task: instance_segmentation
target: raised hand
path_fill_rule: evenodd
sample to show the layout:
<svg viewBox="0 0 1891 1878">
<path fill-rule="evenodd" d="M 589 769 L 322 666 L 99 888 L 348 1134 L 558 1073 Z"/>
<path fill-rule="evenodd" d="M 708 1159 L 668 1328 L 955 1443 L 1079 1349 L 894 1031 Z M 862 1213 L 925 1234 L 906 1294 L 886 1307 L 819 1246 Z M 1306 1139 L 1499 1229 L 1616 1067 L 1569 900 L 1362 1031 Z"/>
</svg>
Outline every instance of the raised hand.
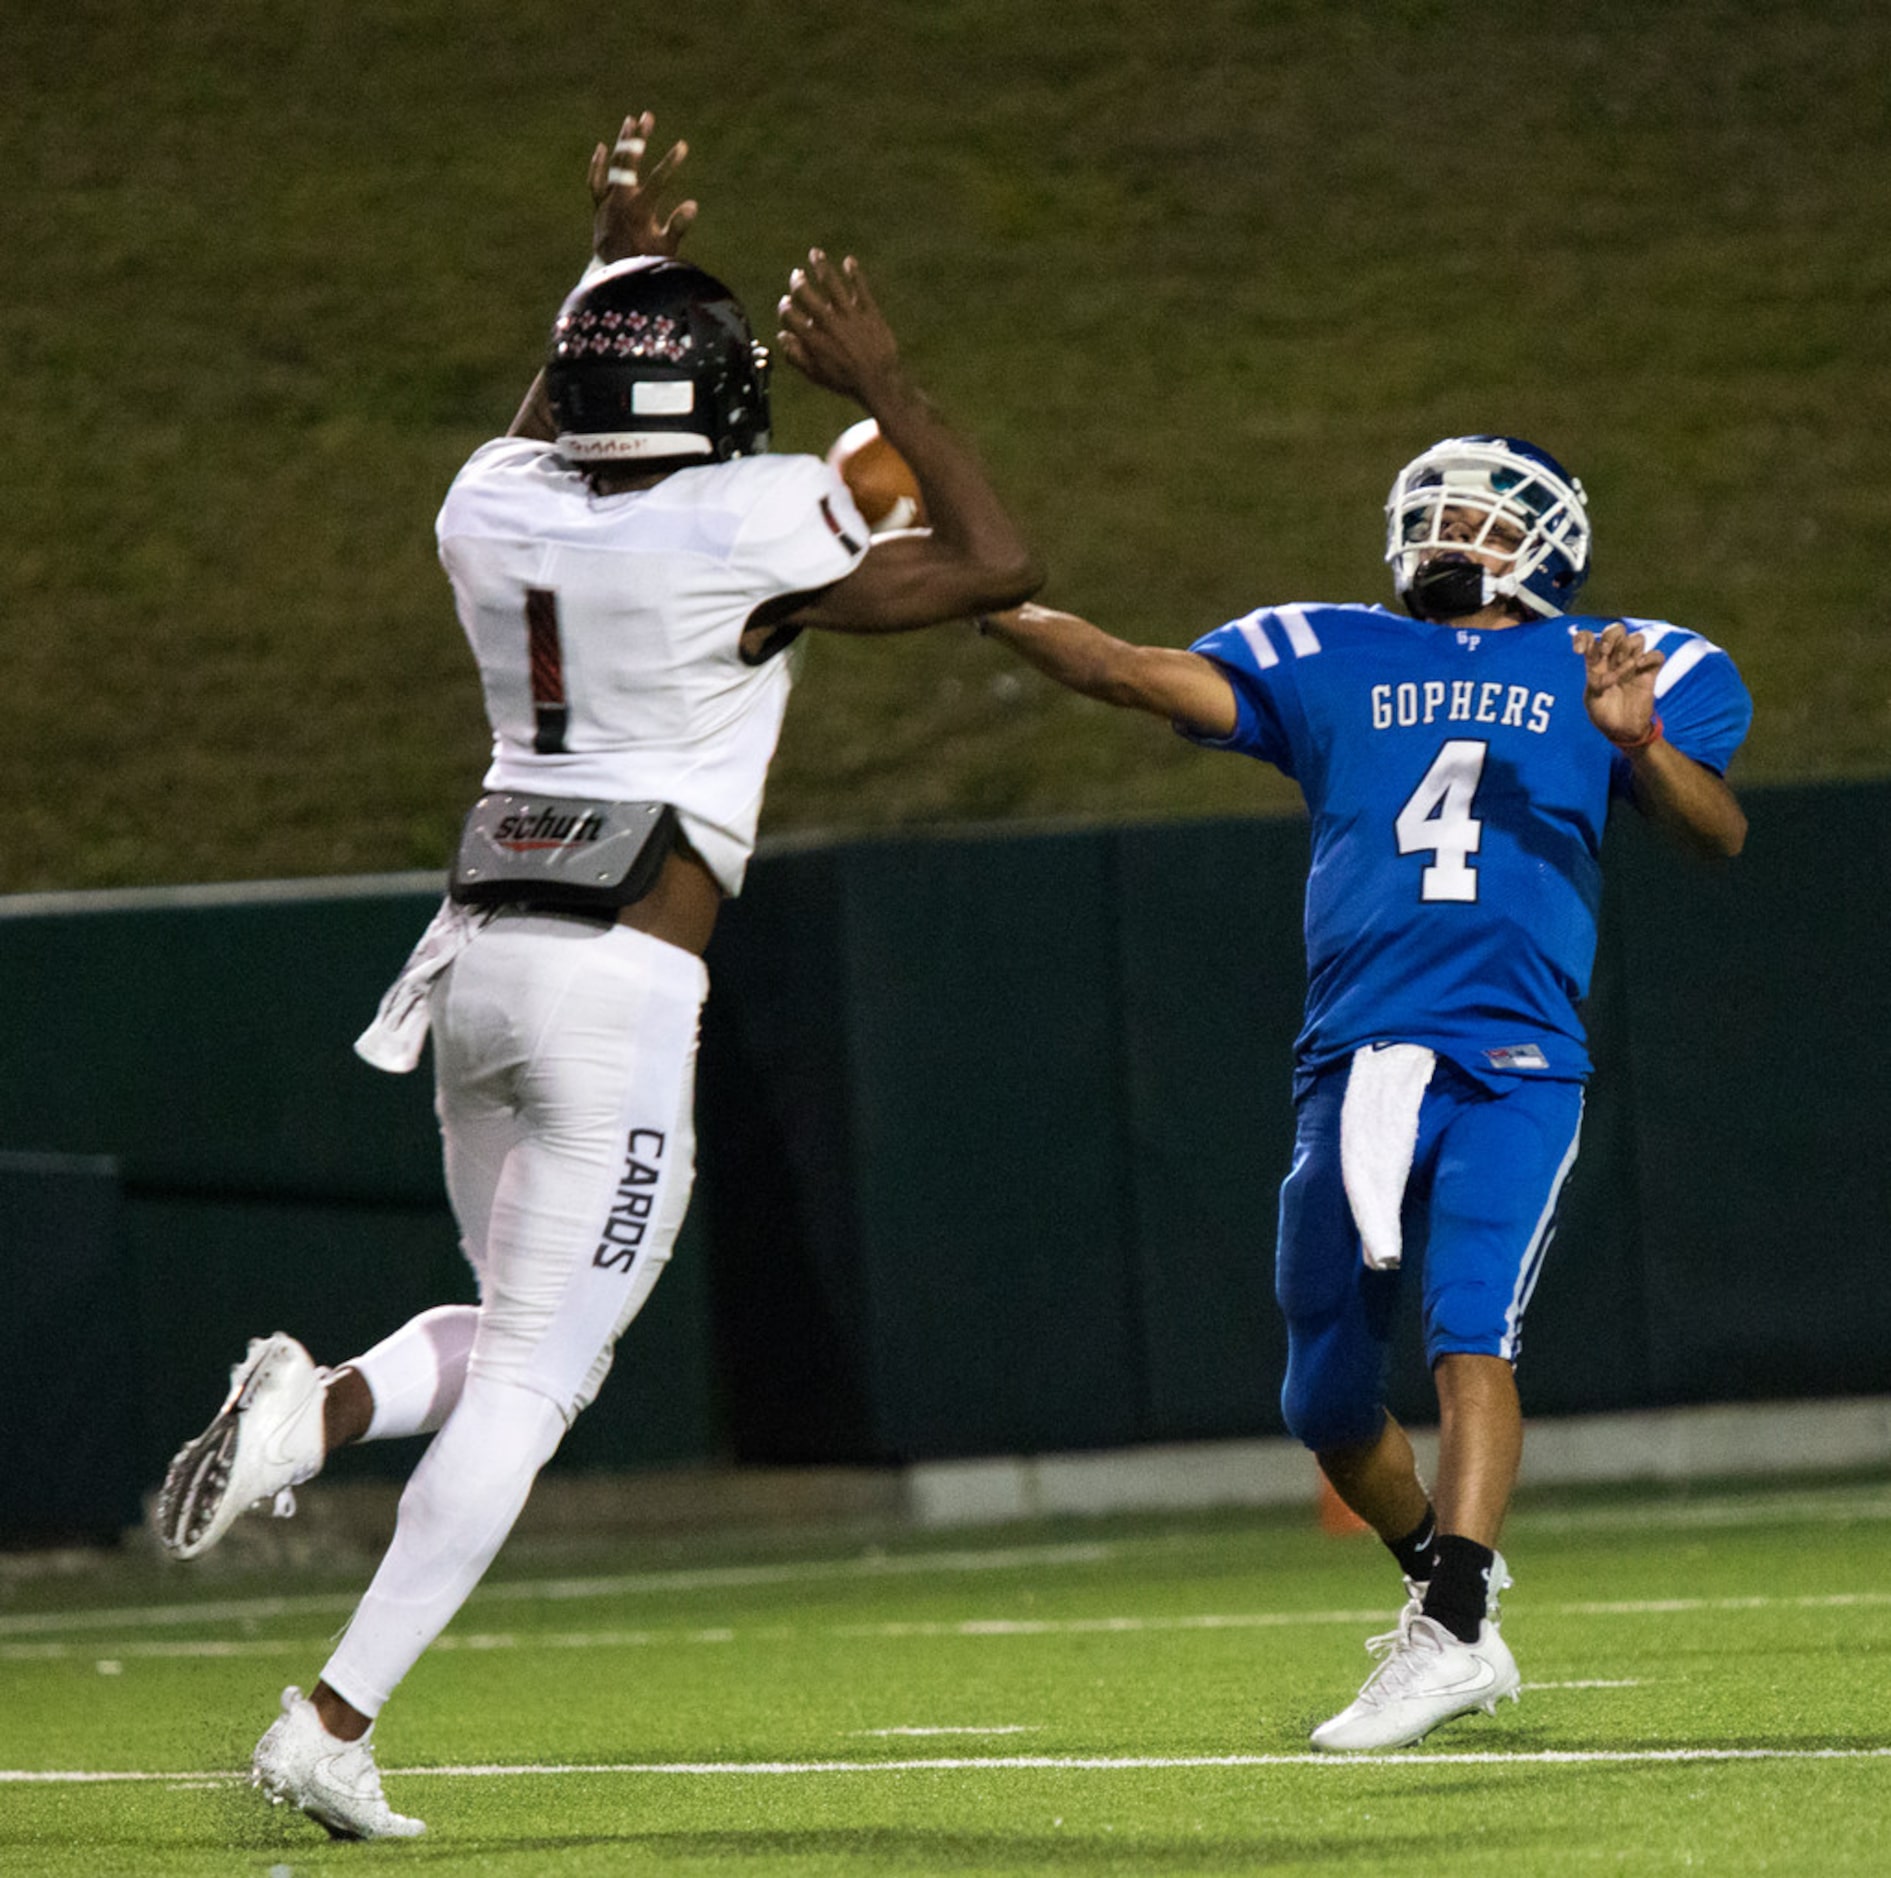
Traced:
<svg viewBox="0 0 1891 1878">
<path fill-rule="evenodd" d="M 793 270 L 788 293 L 778 303 L 778 348 L 813 383 L 871 406 L 874 393 L 886 386 L 900 371 L 896 339 L 872 296 L 858 262 L 850 256 L 838 265 L 820 250 L 812 250 L 806 268 Z"/>
<path fill-rule="evenodd" d="M 1585 704 L 1592 721 L 1612 742 L 1629 748 L 1648 741 L 1654 718 L 1655 676 L 1666 659 L 1661 652 L 1648 650 L 1640 633 L 1630 634 L 1623 623 L 1616 620 L 1599 635 L 1583 628 L 1572 635 L 1572 649 L 1585 660 Z"/>
<path fill-rule="evenodd" d="M 587 178 L 594 206 L 594 253 L 604 263 L 638 255 L 674 256 L 699 207 L 693 198 L 679 203 L 664 216 L 660 201 L 687 155 L 688 145 L 679 140 L 645 169 L 644 163 L 654 132 L 654 114 L 647 111 L 625 118 L 613 146 L 598 143 L 592 155 Z"/>
</svg>

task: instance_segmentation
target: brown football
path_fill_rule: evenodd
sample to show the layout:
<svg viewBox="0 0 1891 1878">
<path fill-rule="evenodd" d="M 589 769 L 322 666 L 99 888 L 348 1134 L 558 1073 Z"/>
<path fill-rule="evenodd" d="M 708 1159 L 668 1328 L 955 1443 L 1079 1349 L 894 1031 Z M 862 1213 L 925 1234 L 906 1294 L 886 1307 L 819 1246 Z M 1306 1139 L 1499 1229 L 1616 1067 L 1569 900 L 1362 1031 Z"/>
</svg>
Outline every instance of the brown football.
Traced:
<svg viewBox="0 0 1891 1878">
<path fill-rule="evenodd" d="M 881 435 L 875 420 L 867 417 L 849 427 L 833 442 L 826 460 L 842 476 L 870 529 L 876 534 L 890 530 L 925 525 L 924 503 L 916 480 L 904 458 Z"/>
</svg>

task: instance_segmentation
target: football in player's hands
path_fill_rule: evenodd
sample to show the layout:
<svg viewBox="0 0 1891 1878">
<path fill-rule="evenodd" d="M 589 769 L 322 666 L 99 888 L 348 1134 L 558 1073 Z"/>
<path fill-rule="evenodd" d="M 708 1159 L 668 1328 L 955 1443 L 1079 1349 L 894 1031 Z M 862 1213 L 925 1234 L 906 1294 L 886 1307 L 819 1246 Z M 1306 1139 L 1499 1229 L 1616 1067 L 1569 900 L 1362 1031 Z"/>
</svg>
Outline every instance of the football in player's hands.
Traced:
<svg viewBox="0 0 1891 1878">
<path fill-rule="evenodd" d="M 926 525 L 924 503 L 916 478 L 903 457 L 881 436 L 876 420 L 866 417 L 843 431 L 828 451 L 827 461 L 842 477 L 873 534 Z"/>
</svg>

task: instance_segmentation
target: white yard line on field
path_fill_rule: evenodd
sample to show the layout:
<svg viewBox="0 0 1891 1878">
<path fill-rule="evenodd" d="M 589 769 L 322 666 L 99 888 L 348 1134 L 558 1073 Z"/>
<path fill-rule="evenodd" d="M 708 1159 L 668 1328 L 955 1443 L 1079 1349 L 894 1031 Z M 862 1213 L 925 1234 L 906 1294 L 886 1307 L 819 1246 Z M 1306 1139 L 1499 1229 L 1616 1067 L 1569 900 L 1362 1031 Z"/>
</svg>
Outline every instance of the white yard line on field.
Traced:
<svg viewBox="0 0 1891 1878">
<path fill-rule="evenodd" d="M 893 1552 L 875 1550 L 846 1557 L 547 1579 L 496 1580 L 480 1587 L 480 1601 L 550 1602 L 791 1585 L 799 1583 L 1047 1569 L 1125 1562 L 1157 1553 L 1174 1559 L 1227 1546 L 1227 1534 L 1202 1537 L 1182 1530 L 1105 1541 Z M 1521 1529 L 1570 1531 L 1633 1528 L 1646 1531 L 1816 1520 L 1837 1523 L 1891 1520 L 1891 1490 L 1852 1488 L 1789 1494 L 1731 1493 L 1683 1501 L 1516 1512 L 1511 1523 Z M 285 1616 L 348 1614 L 359 1599 L 353 1591 L 280 1597 L 259 1597 L 70 1612 L 0 1612 L 0 1637 L 66 1634 L 76 1630 L 182 1627 L 191 1625 L 261 1622 Z M 1626 1610 L 1612 1604 L 1595 1610 Z"/>
<path fill-rule="evenodd" d="M 1239 1614 L 1208 1614 L 1156 1617 L 1124 1615 L 1066 1619 L 1035 1619 L 987 1618 L 960 1620 L 913 1620 L 834 1625 L 834 1635 L 853 1638 L 1016 1637 L 1094 1634 L 1127 1634 L 1200 1630 L 1290 1628 L 1305 1625 L 1358 1625 L 1382 1622 L 1387 1612 L 1380 1608 L 1298 1612 L 1283 1611 Z"/>
<path fill-rule="evenodd" d="M 1520 1692 L 1640 1688 L 1645 1685 L 1643 1679 L 1580 1679 L 1559 1681 L 1524 1682 L 1520 1686 Z"/>
<path fill-rule="evenodd" d="M 1292 1629 L 1301 1627 L 1364 1626 L 1384 1621 L 1384 1610 L 1331 1609 L 1327 1610 L 1053 1619 L 968 1619 L 803 1626 L 775 1623 L 743 1628 L 667 1629 L 612 1629 L 577 1632 L 446 1632 L 430 1647 L 437 1652 L 572 1651 L 785 1642 L 808 1636 L 891 1641 L 939 1638 L 987 1639 Z M 283 1657 L 326 1652 L 333 1639 L 277 1638 L 178 1640 L 95 1637 L 80 1641 L 0 1642 L 0 1663 L 95 1661 L 103 1674 L 114 1674 L 125 1660 L 192 1660 Z M 1570 1603 L 1532 1606 L 1533 1615 L 1576 1617 L 1835 1610 L 1891 1606 L 1890 1591 L 1797 1596 Z"/>
<path fill-rule="evenodd" d="M 600 1577 L 490 1582 L 480 1588 L 481 1603 L 503 1599 L 543 1602 L 794 1584 L 819 1581 L 988 1572 L 1099 1564 L 1116 1558 L 1120 1548 L 1111 1543 L 1088 1543 L 889 1554 L 874 1552 L 846 1558 L 624 1574 Z M 285 1616 L 351 1612 L 359 1599 L 358 1592 L 279 1596 L 82 1611 L 0 1614 L 0 1636 L 53 1634 L 80 1629 L 176 1627 L 197 1624 L 260 1621 Z"/>
<path fill-rule="evenodd" d="M 1866 1761 L 1891 1760 L 1891 1748 L 1702 1748 L 1461 1752 L 1413 1750 L 1381 1755 L 1328 1755 L 1309 1753 L 1130 1756 L 1037 1755 L 805 1761 L 506 1764 L 423 1766 L 383 1769 L 385 1777 L 464 1779 L 597 1776 L 732 1778 L 928 1772 L 995 1772 L 1010 1771 L 1131 1772 L 1221 1768 L 1308 1767 L 1378 1771 L 1446 1765 L 1489 1768 L 1563 1766 Z M 181 1788 L 248 1780 L 247 1773 L 230 1770 L 178 1771 L 0 1770 L 0 1785 L 88 1785 L 122 1783 L 162 1783 Z"/>
<path fill-rule="evenodd" d="M 1175 1559 L 1229 1544 L 1225 1533 L 1202 1539 L 1184 1530 L 1105 1541 L 893 1552 L 873 1551 L 846 1557 L 550 1579 L 495 1580 L 480 1587 L 480 1601 L 557 1602 L 841 1581 L 1047 1569 L 1127 1562 L 1156 1553 Z M 1843 1523 L 1891 1519 L 1891 1491 L 1852 1488 L 1790 1495 L 1734 1493 L 1690 1501 L 1517 1512 L 1514 1525 L 1539 1530 L 1673 1529 L 1816 1520 Z M 355 1591 L 215 1600 L 82 1611 L 0 1613 L 0 1638 L 63 1635 L 75 1632 L 260 1623 L 283 1617 L 347 1615 L 359 1600 Z M 1681 1600 L 1664 1605 L 1600 1604 L 1566 1609 L 1590 1614 L 1652 1609 L 1738 1608 L 1732 1604 Z M 1322 1621 L 1317 1615 L 1277 1621 Z"/>
<path fill-rule="evenodd" d="M 1181 1632 L 1269 1630 L 1319 1626 L 1366 1626 L 1384 1621 L 1385 1609 L 1333 1609 L 1161 1616 L 1118 1615 L 1082 1618 L 928 1620 L 809 1626 L 776 1623 L 693 1629 L 613 1629 L 576 1632 L 446 1632 L 431 1647 L 436 1651 L 594 1650 L 788 1641 L 812 1635 L 864 1640 L 1031 1638 L 1091 1635 L 1160 1635 Z M 303 1638 L 176 1640 L 94 1637 L 81 1641 L 0 1642 L 0 1662 L 270 1657 L 327 1651 L 332 1641 Z M 1663 1616 L 1708 1612 L 1733 1614 L 1852 1609 L 1891 1606 L 1891 1591 L 1791 1596 L 1755 1596 L 1532 1605 L 1533 1616 Z"/>
<path fill-rule="evenodd" d="M 1002 1724 L 998 1725 L 939 1725 L 935 1726 L 913 1725 L 850 1731 L 856 1735 L 875 1738 L 951 1736 L 1004 1736 L 1041 1731 L 1043 1725 Z"/>
</svg>

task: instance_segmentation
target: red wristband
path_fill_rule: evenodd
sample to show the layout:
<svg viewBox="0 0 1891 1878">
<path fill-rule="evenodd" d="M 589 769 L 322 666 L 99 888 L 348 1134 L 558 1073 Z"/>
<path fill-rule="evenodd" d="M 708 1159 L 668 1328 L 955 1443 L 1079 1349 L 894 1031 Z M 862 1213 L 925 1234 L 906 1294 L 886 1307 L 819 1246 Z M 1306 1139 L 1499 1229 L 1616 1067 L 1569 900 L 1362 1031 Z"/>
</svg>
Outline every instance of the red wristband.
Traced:
<svg viewBox="0 0 1891 1878">
<path fill-rule="evenodd" d="M 1655 714 L 1644 734 L 1632 740 L 1609 739 L 1616 748 L 1625 752 L 1631 752 L 1649 747 L 1663 737 L 1664 731 L 1662 719 Z"/>
</svg>

